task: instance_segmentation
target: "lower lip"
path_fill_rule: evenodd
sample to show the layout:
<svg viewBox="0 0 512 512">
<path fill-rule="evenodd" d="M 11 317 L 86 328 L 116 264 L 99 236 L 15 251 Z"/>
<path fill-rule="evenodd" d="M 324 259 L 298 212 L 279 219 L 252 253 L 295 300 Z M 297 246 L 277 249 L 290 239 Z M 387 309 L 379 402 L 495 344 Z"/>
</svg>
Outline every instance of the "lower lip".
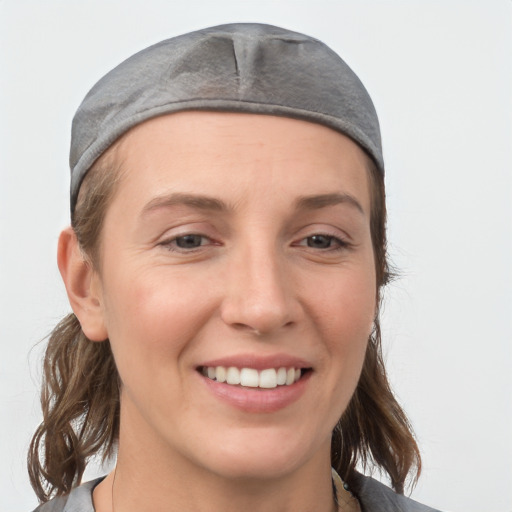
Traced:
<svg viewBox="0 0 512 512">
<path fill-rule="evenodd" d="M 257 413 L 269 413 L 276 412 L 287 407 L 297 401 L 305 391 L 312 372 L 309 371 L 293 384 L 281 386 L 269 389 L 255 388 L 251 388 L 220 383 L 207 377 L 200 375 L 208 389 L 220 400 L 244 412 Z"/>
</svg>

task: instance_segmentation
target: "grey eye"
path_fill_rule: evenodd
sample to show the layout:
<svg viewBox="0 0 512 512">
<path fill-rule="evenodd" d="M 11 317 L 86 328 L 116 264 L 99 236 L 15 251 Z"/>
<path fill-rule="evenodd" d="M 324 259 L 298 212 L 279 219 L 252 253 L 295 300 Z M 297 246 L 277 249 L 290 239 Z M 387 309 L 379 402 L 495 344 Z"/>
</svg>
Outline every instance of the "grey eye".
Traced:
<svg viewBox="0 0 512 512">
<path fill-rule="evenodd" d="M 314 235 L 307 238 L 307 246 L 309 247 L 323 249 L 331 247 L 331 245 L 333 238 L 332 236 L 322 235 Z"/>
<path fill-rule="evenodd" d="M 185 249 L 191 249 L 201 247 L 204 236 L 193 234 L 189 234 L 175 238 L 175 242 L 177 247 Z"/>
</svg>

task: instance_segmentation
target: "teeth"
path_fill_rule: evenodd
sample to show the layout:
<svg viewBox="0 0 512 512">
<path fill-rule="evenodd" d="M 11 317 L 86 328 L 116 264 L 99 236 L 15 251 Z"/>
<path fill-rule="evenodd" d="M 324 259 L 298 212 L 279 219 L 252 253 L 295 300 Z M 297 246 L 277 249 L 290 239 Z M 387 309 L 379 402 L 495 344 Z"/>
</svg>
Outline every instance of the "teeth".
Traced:
<svg viewBox="0 0 512 512">
<path fill-rule="evenodd" d="M 226 369 L 223 367 L 220 366 L 215 368 L 215 380 L 222 383 L 226 381 Z"/>
<path fill-rule="evenodd" d="M 243 368 L 240 372 L 240 385 L 247 387 L 259 387 L 259 378 L 258 371 L 254 369 L 248 368 Z"/>
<path fill-rule="evenodd" d="M 278 369 L 277 374 L 277 385 L 285 385 L 286 383 L 287 372 L 286 368 L 282 367 Z"/>
<path fill-rule="evenodd" d="M 291 368 L 281 367 L 276 369 L 271 368 L 260 371 L 252 368 L 243 368 L 216 366 L 218 367 L 208 367 L 202 369 L 202 374 L 215 381 L 232 385 L 240 385 L 245 387 L 271 389 L 284 385 L 290 385 L 299 380 L 301 376 L 301 368 Z"/>
<path fill-rule="evenodd" d="M 275 369 L 265 369 L 260 372 L 259 387 L 269 389 L 277 387 L 277 373 Z"/>
<path fill-rule="evenodd" d="M 235 367 L 230 367 L 227 369 L 226 376 L 226 381 L 227 383 L 232 385 L 236 385 L 240 384 L 240 371 Z"/>
</svg>

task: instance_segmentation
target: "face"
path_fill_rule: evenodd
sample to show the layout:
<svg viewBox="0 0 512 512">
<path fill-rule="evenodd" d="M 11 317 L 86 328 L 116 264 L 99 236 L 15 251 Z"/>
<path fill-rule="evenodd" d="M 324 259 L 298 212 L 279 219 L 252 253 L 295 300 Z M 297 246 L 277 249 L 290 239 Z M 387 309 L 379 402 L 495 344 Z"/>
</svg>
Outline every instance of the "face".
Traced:
<svg viewBox="0 0 512 512">
<path fill-rule="evenodd" d="M 122 382 L 120 451 L 132 443 L 156 459 L 171 460 L 176 467 L 195 468 L 222 476 L 273 477 L 329 459 L 331 431 L 349 402 L 358 381 L 375 312 L 376 282 L 370 231 L 370 194 L 365 155 L 353 141 L 327 128 L 307 122 L 261 115 L 190 112 L 159 117 L 135 128 L 115 147 L 114 154 L 124 173 L 105 217 L 100 250 L 100 269 L 94 278 L 104 322 Z"/>
</svg>

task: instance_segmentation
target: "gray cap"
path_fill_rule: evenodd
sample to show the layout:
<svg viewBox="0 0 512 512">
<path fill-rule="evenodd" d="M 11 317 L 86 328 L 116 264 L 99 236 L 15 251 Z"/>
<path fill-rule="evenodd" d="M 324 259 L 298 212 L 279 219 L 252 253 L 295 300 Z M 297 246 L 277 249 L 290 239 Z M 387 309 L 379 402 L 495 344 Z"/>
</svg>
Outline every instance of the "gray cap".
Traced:
<svg viewBox="0 0 512 512">
<path fill-rule="evenodd" d="M 384 167 L 378 118 L 369 94 L 357 76 L 337 54 L 317 39 L 268 24 L 224 24 L 165 40 L 141 51 L 126 60 L 103 77 L 89 92 L 78 109 L 73 120 L 70 157 L 71 177 L 71 211 L 74 211 L 80 186 L 86 174 L 97 158 L 123 134 L 139 123 L 159 115 L 188 110 L 240 112 L 283 116 L 311 121 L 330 127 L 352 138 L 371 156 L 380 170 L 384 173 Z"/>
</svg>

